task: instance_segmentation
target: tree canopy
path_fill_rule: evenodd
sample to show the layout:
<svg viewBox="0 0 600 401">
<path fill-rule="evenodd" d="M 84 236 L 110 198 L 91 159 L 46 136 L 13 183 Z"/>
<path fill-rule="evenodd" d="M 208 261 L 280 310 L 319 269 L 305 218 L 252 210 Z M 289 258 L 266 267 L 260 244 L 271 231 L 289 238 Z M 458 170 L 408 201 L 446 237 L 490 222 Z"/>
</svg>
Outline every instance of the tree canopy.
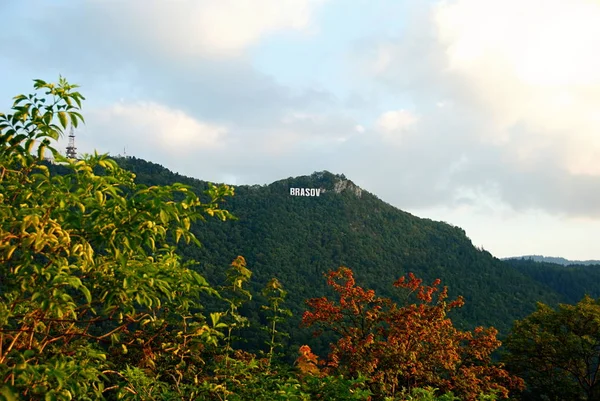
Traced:
<svg viewBox="0 0 600 401">
<path fill-rule="evenodd" d="M 28 398 L 63 399 L 98 399 L 111 391 L 117 394 L 141 394 L 136 388 L 137 368 L 155 368 L 158 357 L 187 359 L 186 352 L 214 342 L 221 333 L 199 311 L 200 293 L 217 294 L 204 277 L 181 262 L 173 244 L 181 240 L 199 244 L 190 230 L 191 223 L 210 215 L 225 219 L 230 215 L 218 207 L 222 197 L 234 194 L 231 187 L 211 186 L 207 192 L 210 199 L 206 204 L 184 185 L 146 186 L 133 183 L 135 176 L 104 155 L 88 155 L 79 160 L 63 158 L 51 145 L 69 124 L 75 126 L 84 119 L 79 112 L 83 96 L 62 78 L 57 85 L 35 80 L 36 94 L 15 96 L 12 114 L 0 114 L 0 377 L 6 385 L 2 393 L 16 392 Z M 42 161 L 46 150 L 67 170 L 66 174 L 51 174 Z"/>
<path fill-rule="evenodd" d="M 508 351 L 506 361 L 512 370 L 526 379 L 529 388 L 524 397 L 533 400 L 600 400 L 600 300 L 586 296 L 575 305 L 563 304 L 554 309 L 542 303 L 538 304 L 537 310 L 524 319 L 517 321 L 505 344 Z"/>
<path fill-rule="evenodd" d="M 429 286 L 412 274 L 402 277 L 393 284 L 400 289 L 405 302 L 399 306 L 388 298 L 377 297 L 373 290 L 366 290 L 356 284 L 351 270 L 343 267 L 328 274 L 328 283 L 338 295 L 334 301 L 325 297 L 307 300 L 308 309 L 303 316 L 303 324 L 334 330 L 339 336 L 339 340 L 333 346 L 326 369 L 354 376 L 365 375 L 375 394 L 393 396 L 402 389 L 431 386 L 458 395 L 461 400 L 476 400 L 483 394 L 495 392 L 502 397 L 507 397 L 510 390 L 522 387 L 522 381 L 508 373 L 503 367 L 492 364 L 491 353 L 500 346 L 495 329 L 479 327 L 472 332 L 457 330 L 447 316 L 448 312 L 464 304 L 462 296 L 448 303 L 447 287 L 440 289 L 440 280 L 436 280 Z"/>
</svg>

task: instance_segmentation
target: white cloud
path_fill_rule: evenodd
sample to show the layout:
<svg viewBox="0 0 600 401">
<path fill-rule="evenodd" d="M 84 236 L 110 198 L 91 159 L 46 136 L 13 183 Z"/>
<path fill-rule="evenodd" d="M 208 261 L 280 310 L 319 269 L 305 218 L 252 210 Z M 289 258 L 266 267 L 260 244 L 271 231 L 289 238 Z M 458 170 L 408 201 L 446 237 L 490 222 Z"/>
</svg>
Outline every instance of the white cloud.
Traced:
<svg viewBox="0 0 600 401">
<path fill-rule="evenodd" d="M 465 229 L 467 236 L 473 239 L 474 245 L 483 247 L 497 257 L 511 257 L 515 256 L 537 254 L 549 256 L 560 256 L 575 260 L 597 259 L 598 255 L 596 241 L 597 233 L 600 229 L 600 220 L 584 218 L 576 219 L 540 211 L 532 211 L 525 213 L 508 210 L 501 206 L 494 205 L 490 207 L 483 207 L 478 211 L 470 207 L 458 208 L 454 207 L 450 208 L 443 207 L 427 209 L 420 211 L 427 217 L 446 221 Z"/>
<path fill-rule="evenodd" d="M 187 156 L 201 150 L 223 147 L 228 131 L 226 127 L 199 121 L 181 111 L 170 108 L 166 106 L 150 102 L 140 102 L 136 103 L 117 103 L 105 109 L 92 111 L 88 123 L 93 127 L 96 135 L 102 135 L 102 131 L 109 129 L 119 135 L 111 135 L 111 142 L 122 141 L 123 145 L 140 148 L 151 147 L 172 156 Z M 96 143 L 103 141 L 99 136 Z"/>
<path fill-rule="evenodd" d="M 394 48 L 391 46 L 383 44 L 378 47 L 374 61 L 369 60 L 373 73 L 378 74 L 384 72 L 391 67 L 393 61 L 392 54 Z"/>
<path fill-rule="evenodd" d="M 279 128 L 287 138 L 286 146 L 291 150 L 296 146 L 301 146 L 304 144 L 311 146 L 329 146 L 336 143 L 342 143 L 348 140 L 349 137 L 356 133 L 364 132 L 364 127 L 355 124 L 354 119 L 343 115 L 336 115 L 336 113 L 318 113 L 292 112 L 284 115 L 281 119 L 282 124 Z M 278 132 L 274 135 L 281 137 L 281 132 Z"/>
<path fill-rule="evenodd" d="M 175 57 L 190 56 L 229 57 L 238 55 L 266 35 L 283 30 L 310 31 L 311 18 L 318 6 L 326 0 L 181 0 L 174 1 L 156 0 L 131 0 L 127 1 L 113 0 L 88 0 L 88 12 L 101 22 L 95 22 L 100 30 L 110 32 L 122 41 L 145 45 L 144 50 L 150 50 Z"/>
<path fill-rule="evenodd" d="M 596 1 L 584 0 L 561 1 L 555 0 L 538 1 L 534 0 L 458 0 L 441 2 L 435 9 L 434 20 L 438 31 L 440 44 L 446 49 L 448 71 L 468 83 L 469 90 L 480 107 L 487 109 L 488 117 L 495 128 L 482 131 L 493 143 L 518 146 L 522 155 L 544 150 L 549 140 L 562 148 L 562 166 L 571 173 L 600 175 L 600 113 L 600 54 L 594 50 L 600 48 L 600 3 Z M 527 139 L 511 137 L 507 131 L 517 125 L 525 127 Z"/>
<path fill-rule="evenodd" d="M 384 138 L 397 142 L 401 141 L 402 137 L 412 130 L 413 130 L 415 125 L 418 121 L 417 116 L 406 110 L 402 109 L 400 110 L 396 110 L 384 112 L 377 120 L 375 124 L 376 126 L 381 132 Z"/>
<path fill-rule="evenodd" d="M 399 139 L 402 146 L 388 148 L 374 143 L 372 151 L 380 153 L 367 156 L 384 166 L 407 191 L 377 192 L 404 207 L 427 207 L 452 203 L 459 198 L 482 204 L 483 198 L 460 198 L 466 191 L 487 196 L 515 211 L 539 210 L 576 216 L 600 216 L 600 76 L 600 54 L 594 50 L 600 47 L 600 2 L 581 0 L 566 1 L 510 0 L 449 0 L 426 6 L 415 6 L 401 35 L 373 38 L 364 41 L 354 49 L 353 59 L 363 74 L 362 82 L 372 80 L 384 94 L 386 105 L 402 102 L 419 117 L 417 123 L 402 124 L 403 119 L 381 116 L 375 125 L 384 140 Z M 392 158 L 383 157 L 381 153 L 394 151 Z"/>
</svg>

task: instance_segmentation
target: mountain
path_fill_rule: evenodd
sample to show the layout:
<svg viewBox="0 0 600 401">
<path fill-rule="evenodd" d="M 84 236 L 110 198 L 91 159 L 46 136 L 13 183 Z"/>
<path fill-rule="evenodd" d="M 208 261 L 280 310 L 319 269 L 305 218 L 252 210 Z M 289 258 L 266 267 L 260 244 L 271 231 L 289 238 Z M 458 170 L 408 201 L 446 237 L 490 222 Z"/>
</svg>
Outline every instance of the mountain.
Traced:
<svg viewBox="0 0 600 401">
<path fill-rule="evenodd" d="M 452 316 L 459 326 L 470 328 L 479 325 L 494 326 L 506 334 L 514 320 L 525 316 L 534 310 L 537 300 L 553 305 L 566 299 L 556 289 L 509 263 L 504 263 L 486 251 L 475 248 L 463 229 L 448 224 L 418 217 L 398 209 L 359 187 L 342 175 L 320 172 L 311 175 L 284 179 L 268 185 L 235 186 L 236 195 L 228 200 L 224 206 L 236 216 L 238 220 L 225 222 L 208 220 L 192 228 L 204 247 L 184 247 L 180 250 L 185 256 L 200 261 L 198 268 L 212 283 L 222 282 L 224 269 L 238 255 L 244 255 L 252 272 L 255 289 L 260 289 L 271 277 L 277 277 L 289 292 L 288 305 L 296 316 L 288 323 L 292 346 L 310 341 L 310 333 L 297 328 L 304 307 L 304 299 L 328 295 L 323 274 L 342 265 L 353 268 L 358 285 L 375 289 L 379 295 L 395 297 L 393 282 L 405 273 L 412 272 L 430 282 L 439 277 L 448 287 L 451 299 L 462 294 L 467 304 Z M 206 182 L 175 174 L 156 164 L 133 158 L 119 158 L 118 163 L 137 174 L 137 182 L 149 185 L 183 182 L 201 193 L 207 186 Z M 319 190 L 319 196 L 292 196 L 289 188 L 303 188 Z M 262 319 L 258 305 L 251 303 L 244 311 L 253 319 Z M 261 333 L 255 333 L 249 337 L 258 344 Z M 260 295 L 253 302 L 261 302 Z"/>
<path fill-rule="evenodd" d="M 600 265 L 600 260 L 596 260 L 576 261 L 570 260 L 560 257 L 551 257 L 539 255 L 524 255 L 526 256 L 511 257 L 507 258 L 503 258 L 503 260 L 521 259 L 528 260 L 532 260 L 536 262 L 543 262 L 556 264 L 565 266 L 572 265 Z"/>
</svg>

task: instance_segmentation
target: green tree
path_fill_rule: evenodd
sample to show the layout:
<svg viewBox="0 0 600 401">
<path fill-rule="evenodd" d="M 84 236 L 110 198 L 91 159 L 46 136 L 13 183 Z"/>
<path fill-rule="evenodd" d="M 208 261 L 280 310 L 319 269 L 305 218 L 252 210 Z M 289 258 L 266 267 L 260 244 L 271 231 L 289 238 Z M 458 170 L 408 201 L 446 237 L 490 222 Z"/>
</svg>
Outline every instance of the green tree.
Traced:
<svg viewBox="0 0 600 401">
<path fill-rule="evenodd" d="M 269 349 L 267 354 L 269 367 L 271 366 L 275 352 L 278 347 L 282 347 L 281 338 L 290 336 L 288 334 L 277 329 L 277 324 L 285 321 L 286 317 L 293 316 L 290 310 L 283 307 L 287 293 L 277 278 L 273 278 L 265 287 L 261 293 L 267 298 L 269 305 L 263 305 L 262 307 L 268 314 L 267 319 L 271 326 L 264 329 L 269 333 L 270 338 L 267 342 Z"/>
<path fill-rule="evenodd" d="M 523 377 L 527 384 L 527 390 L 523 398 L 533 400 L 586 400 L 595 401 L 600 399 L 600 300 L 586 296 L 575 305 L 561 304 L 555 309 L 539 302 L 536 311 L 522 320 L 515 322 L 513 329 L 504 343 L 508 352 L 505 358 L 510 369 Z"/>
<path fill-rule="evenodd" d="M 524 398 L 534 400 L 586 400 L 595 401 L 600 400 L 600 300 L 586 296 L 575 305 L 561 304 L 555 309 L 538 302 L 537 310 L 522 320 L 515 322 L 512 332 L 505 341 L 505 346 L 509 353 L 505 357 L 510 369 L 523 377 L 526 381 L 528 388 Z"/>
<path fill-rule="evenodd" d="M 190 358 L 215 342 L 220 333 L 200 314 L 200 294 L 218 294 L 202 276 L 184 264 L 175 252 L 174 244 L 182 240 L 197 245 L 198 241 L 190 231 L 192 222 L 213 215 L 225 220 L 231 215 L 218 207 L 223 198 L 234 193 L 229 186 L 210 186 L 203 201 L 187 187 L 179 184 L 149 187 L 133 183 L 135 176 L 103 155 L 86 156 L 80 160 L 66 160 L 51 145 L 60 136 L 70 123 L 76 127 L 84 119 L 79 112 L 84 97 L 62 77 L 56 85 L 35 79 L 35 94 L 15 96 L 11 114 L 0 115 L 0 398 L 92 400 L 125 396 L 148 400 L 164 396 L 167 382 L 176 394 L 180 380 L 189 365 Z M 48 150 L 67 172 L 61 175 L 51 174 L 42 157 Z M 157 367 L 155 361 L 169 357 L 179 364 Z"/>
</svg>

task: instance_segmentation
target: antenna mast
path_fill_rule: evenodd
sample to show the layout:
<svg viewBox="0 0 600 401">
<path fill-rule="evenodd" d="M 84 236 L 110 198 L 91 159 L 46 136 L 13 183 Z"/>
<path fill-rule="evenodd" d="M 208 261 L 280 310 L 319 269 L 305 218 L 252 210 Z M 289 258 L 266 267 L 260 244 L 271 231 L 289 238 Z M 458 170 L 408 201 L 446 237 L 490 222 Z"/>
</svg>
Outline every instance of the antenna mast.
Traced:
<svg viewBox="0 0 600 401">
<path fill-rule="evenodd" d="M 70 126 L 70 131 L 68 145 L 66 148 L 66 154 L 67 158 L 72 159 L 76 159 L 77 157 L 76 149 L 75 144 L 75 135 L 73 125 Z"/>
</svg>

